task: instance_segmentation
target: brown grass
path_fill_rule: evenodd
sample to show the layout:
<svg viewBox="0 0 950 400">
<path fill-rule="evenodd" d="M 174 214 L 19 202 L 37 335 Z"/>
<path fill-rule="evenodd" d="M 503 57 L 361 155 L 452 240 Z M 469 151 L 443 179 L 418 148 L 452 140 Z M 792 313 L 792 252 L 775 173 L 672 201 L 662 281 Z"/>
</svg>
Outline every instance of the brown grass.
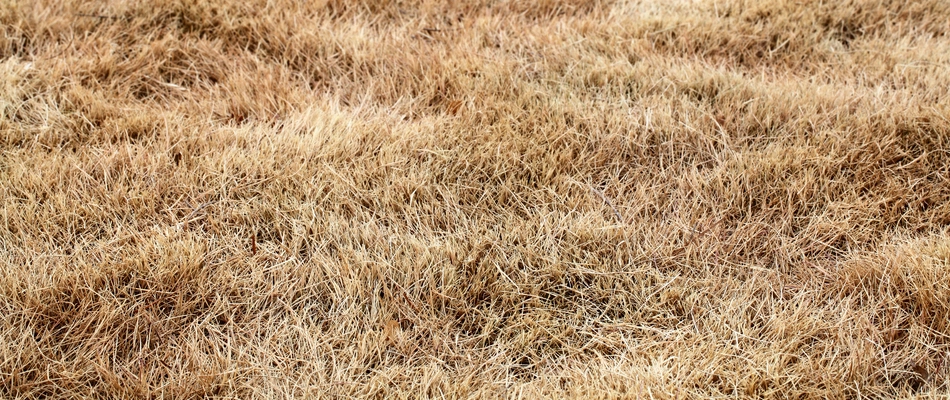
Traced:
<svg viewBox="0 0 950 400">
<path fill-rule="evenodd" d="M 895 1 L 689 0 L 401 1 L 0 0 L 0 398 L 262 398 L 729 397 L 828 398 L 938 396 L 950 390 L 950 5 L 946 0 Z"/>
</svg>

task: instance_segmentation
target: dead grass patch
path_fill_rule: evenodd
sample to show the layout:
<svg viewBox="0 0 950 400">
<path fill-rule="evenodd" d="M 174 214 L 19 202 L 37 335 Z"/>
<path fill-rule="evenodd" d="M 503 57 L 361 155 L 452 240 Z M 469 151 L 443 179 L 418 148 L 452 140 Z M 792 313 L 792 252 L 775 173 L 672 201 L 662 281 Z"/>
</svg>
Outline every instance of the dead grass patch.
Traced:
<svg viewBox="0 0 950 400">
<path fill-rule="evenodd" d="M 77 1 L 0 2 L 0 394 L 15 398 L 285 397 L 664 397 L 782 397 L 825 398 L 939 396 L 947 393 L 950 286 L 950 135 L 948 5 L 941 1 L 572 1 L 517 2 L 351 1 L 297 2 Z"/>
</svg>

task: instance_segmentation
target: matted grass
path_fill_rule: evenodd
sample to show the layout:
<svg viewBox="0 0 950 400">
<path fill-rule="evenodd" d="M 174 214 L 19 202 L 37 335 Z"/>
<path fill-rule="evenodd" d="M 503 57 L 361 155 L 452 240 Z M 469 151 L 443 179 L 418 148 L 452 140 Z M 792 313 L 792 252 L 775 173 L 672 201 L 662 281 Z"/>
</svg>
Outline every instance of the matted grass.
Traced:
<svg viewBox="0 0 950 400">
<path fill-rule="evenodd" d="M 852 398 L 947 394 L 950 384 L 950 1 L 757 1 L 433 1 L 151 0 L 147 1 L 1 0 L 0 22 L 0 398 L 274 398 L 715 397 Z"/>
</svg>

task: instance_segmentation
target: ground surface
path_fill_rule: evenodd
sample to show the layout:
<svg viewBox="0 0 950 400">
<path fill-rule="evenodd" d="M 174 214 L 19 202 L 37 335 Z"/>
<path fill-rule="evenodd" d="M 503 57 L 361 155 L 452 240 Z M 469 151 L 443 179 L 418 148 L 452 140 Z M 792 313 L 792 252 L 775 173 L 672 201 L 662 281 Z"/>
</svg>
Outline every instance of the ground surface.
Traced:
<svg viewBox="0 0 950 400">
<path fill-rule="evenodd" d="M 950 1 L 472 1 L 468 2 L 370 1 L 34 1 L 4 0 L 0 2 L 0 397 L 387 397 L 832 397 L 932 395 L 947 393 L 950 375 Z"/>
</svg>

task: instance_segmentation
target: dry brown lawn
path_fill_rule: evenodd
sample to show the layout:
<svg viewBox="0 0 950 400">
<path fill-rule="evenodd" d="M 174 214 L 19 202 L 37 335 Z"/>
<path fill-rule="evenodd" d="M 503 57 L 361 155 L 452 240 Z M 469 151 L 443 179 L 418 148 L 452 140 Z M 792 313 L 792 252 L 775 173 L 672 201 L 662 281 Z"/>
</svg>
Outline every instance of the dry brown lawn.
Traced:
<svg viewBox="0 0 950 400">
<path fill-rule="evenodd" d="M 0 397 L 5 398 L 829 398 L 939 396 L 950 392 L 950 1 L 650 0 L 441 1 L 149 0 L 0 0 Z"/>
</svg>

